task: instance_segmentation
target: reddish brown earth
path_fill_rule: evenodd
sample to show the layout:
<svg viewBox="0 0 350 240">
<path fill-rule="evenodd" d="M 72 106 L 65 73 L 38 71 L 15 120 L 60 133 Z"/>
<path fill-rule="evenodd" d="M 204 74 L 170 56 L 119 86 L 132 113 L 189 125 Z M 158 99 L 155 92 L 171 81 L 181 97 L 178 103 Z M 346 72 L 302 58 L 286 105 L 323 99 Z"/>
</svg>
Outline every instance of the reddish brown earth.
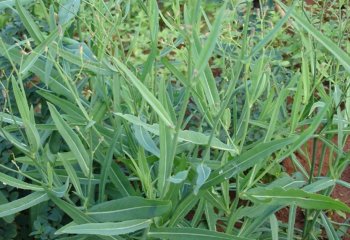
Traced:
<svg viewBox="0 0 350 240">
<path fill-rule="evenodd" d="M 336 185 L 331 195 L 335 199 L 337 199 L 345 203 L 350 207 L 350 189 L 342 186 Z M 312 175 L 316 176 L 319 170 L 321 164 L 320 161 L 322 153 L 322 149 L 323 143 L 320 141 L 318 141 L 316 147 L 316 162 L 314 171 Z M 326 176 L 329 171 L 329 164 L 330 160 L 334 161 L 335 154 L 330 158 L 331 155 L 329 150 L 327 147 L 325 154 L 325 158 L 321 171 L 321 176 Z M 310 172 L 310 163 L 305 157 L 298 153 L 296 153 L 297 158 L 299 162 L 303 165 L 306 171 Z M 282 163 L 288 173 L 292 174 L 297 171 L 292 162 L 289 158 Z M 342 217 L 335 213 L 330 213 L 329 216 L 332 220 L 340 223 L 344 223 L 345 221 L 350 218 L 350 213 L 346 214 L 346 219 Z M 305 217 L 302 211 L 299 209 L 297 212 L 296 223 L 296 227 L 302 228 L 304 224 L 304 219 Z M 309 140 L 303 147 L 303 151 L 307 153 L 310 159 L 312 158 L 313 140 Z M 284 222 L 288 222 L 288 209 L 286 208 L 281 210 L 277 213 L 277 217 Z M 350 183 L 350 166 L 347 167 L 342 174 L 341 179 L 346 182 Z M 350 137 L 348 137 L 344 149 L 345 153 L 350 151 Z M 350 240 L 350 235 L 342 239 L 344 240 Z M 334 137 L 332 142 L 336 143 L 336 137 Z M 348 234 L 350 234 L 350 230 L 348 230 Z"/>
</svg>

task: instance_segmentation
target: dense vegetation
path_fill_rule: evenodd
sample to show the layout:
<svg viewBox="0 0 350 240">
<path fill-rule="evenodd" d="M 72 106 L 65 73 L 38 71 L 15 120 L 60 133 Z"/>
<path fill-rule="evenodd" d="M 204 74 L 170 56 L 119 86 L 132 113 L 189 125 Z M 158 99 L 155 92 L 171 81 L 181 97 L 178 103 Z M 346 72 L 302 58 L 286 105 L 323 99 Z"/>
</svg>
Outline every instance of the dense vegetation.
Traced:
<svg viewBox="0 0 350 240">
<path fill-rule="evenodd" d="M 152 0 L 93 0 L 2 0 L 0 4 L 0 48 L 1 84 L 0 109 L 0 239 L 253 239 L 346 239 L 349 228 L 350 206 L 335 197 L 331 192 L 339 186 L 349 189 L 350 183 L 341 178 L 349 164 L 348 142 L 350 113 L 350 4 L 348 0 L 330 1 L 314 1 L 314 5 L 306 5 L 303 1 L 183 0 L 160 1 Z M 286 169 L 287 160 L 293 169 Z"/>
</svg>

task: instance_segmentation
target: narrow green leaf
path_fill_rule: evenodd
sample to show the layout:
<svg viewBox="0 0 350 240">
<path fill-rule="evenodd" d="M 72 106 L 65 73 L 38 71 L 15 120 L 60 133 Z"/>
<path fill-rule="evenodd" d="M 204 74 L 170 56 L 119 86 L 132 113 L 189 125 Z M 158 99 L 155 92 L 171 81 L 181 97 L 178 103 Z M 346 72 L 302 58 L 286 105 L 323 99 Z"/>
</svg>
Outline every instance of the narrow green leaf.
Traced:
<svg viewBox="0 0 350 240">
<path fill-rule="evenodd" d="M 101 202 L 104 198 L 105 188 L 107 180 L 107 179 L 109 176 L 111 170 L 110 170 L 113 159 L 113 155 L 114 153 L 115 147 L 119 139 L 119 134 L 120 133 L 116 132 L 113 137 L 112 141 L 110 145 L 106 156 L 103 162 L 101 162 L 102 167 L 101 168 L 100 180 L 99 191 L 99 198 Z"/>
<path fill-rule="evenodd" d="M 133 189 L 131 184 L 127 177 L 125 175 L 120 168 L 117 163 L 112 162 L 111 169 L 109 175 L 111 182 L 115 185 L 118 190 L 124 197 L 136 195 L 135 190 Z"/>
<path fill-rule="evenodd" d="M 253 148 L 243 153 L 235 158 L 231 161 L 226 164 L 222 167 L 214 171 L 211 175 L 206 183 L 202 187 L 202 189 L 206 189 L 222 182 L 226 179 L 228 179 L 238 173 L 242 172 L 251 167 L 252 167 L 267 158 L 276 151 L 280 150 L 292 143 L 297 139 L 297 136 L 292 136 L 285 139 L 281 139 L 270 141 L 272 142 L 258 144 Z"/>
<path fill-rule="evenodd" d="M 330 197 L 312 193 L 308 193 L 302 190 L 298 189 L 290 189 L 286 190 L 282 188 L 264 189 L 266 188 L 256 188 L 248 191 L 242 194 L 242 198 L 248 199 L 254 202 L 270 204 L 271 205 L 289 205 L 292 203 L 306 209 L 317 209 L 321 210 L 328 209 L 350 212 L 350 207 L 338 200 L 335 200 Z"/>
<path fill-rule="evenodd" d="M 92 222 L 96 222 L 95 220 L 81 211 L 75 206 L 59 198 L 52 192 L 47 191 L 48 195 L 50 198 L 50 200 L 54 202 L 56 206 L 57 206 L 66 214 L 73 219 L 74 223 L 80 224 Z"/>
<path fill-rule="evenodd" d="M 173 152 L 176 147 L 177 143 L 176 141 L 174 144 L 173 139 L 174 137 L 172 133 L 170 128 L 168 127 L 164 121 L 159 121 L 159 139 L 160 149 L 158 173 L 158 179 L 157 186 L 159 190 L 161 198 L 165 196 L 168 190 L 169 186 L 169 182 L 167 181 L 171 175 L 171 174 L 173 168 L 174 160 Z M 160 90 L 159 97 L 160 101 L 165 107 L 166 110 L 169 109 L 167 103 L 166 99 L 167 97 L 166 92 L 166 88 L 165 79 L 161 79 L 159 86 L 159 92 Z"/>
<path fill-rule="evenodd" d="M 82 68 L 97 74 L 104 75 L 111 75 L 112 71 L 109 70 L 104 62 L 100 62 L 94 61 L 89 58 L 84 57 L 84 55 L 80 54 L 75 54 L 68 51 L 64 49 L 59 49 L 59 53 L 60 57 L 61 57 L 69 62 L 74 64 Z"/>
<path fill-rule="evenodd" d="M 64 158 L 64 156 L 59 153 L 58 152 L 58 157 L 62 163 L 69 177 L 69 178 L 73 185 L 79 196 L 84 196 L 84 195 L 81 188 L 80 182 L 75 170 L 72 165 L 70 161 L 66 161 Z"/>
<path fill-rule="evenodd" d="M 184 240 L 182 239 L 191 240 L 196 240 L 200 239 L 207 240 L 221 240 L 219 239 L 226 240 L 249 240 L 246 238 L 233 236 L 228 234 L 212 231 L 204 229 L 190 228 L 154 228 L 149 231 L 148 234 L 149 237 L 154 238 L 174 240 Z M 253 238 L 248 238 L 251 239 Z"/>
<path fill-rule="evenodd" d="M 4 217 L 21 211 L 32 207 L 40 203 L 49 200 L 48 195 L 44 192 L 35 192 L 30 194 L 25 197 L 21 198 L 5 204 L 0 205 L 0 217 Z"/>
<path fill-rule="evenodd" d="M 108 223 L 110 222 L 102 223 L 89 223 L 77 225 L 73 224 L 59 231 L 59 233 L 78 234 L 88 234 L 97 235 L 112 236 L 130 233 L 146 228 L 150 225 L 151 221 L 152 220 L 137 219 L 115 223 Z"/>
<path fill-rule="evenodd" d="M 207 145 L 209 138 L 210 137 L 202 133 L 188 130 L 179 130 L 178 142 L 179 141 L 184 141 L 200 145 Z M 136 125 L 141 126 L 146 130 L 154 134 L 159 136 L 159 125 L 157 124 L 150 125 L 141 121 L 140 119 L 132 115 L 128 114 L 114 113 L 116 115 L 122 117 L 128 121 Z M 239 151 L 237 146 L 232 146 L 225 144 L 218 139 L 217 138 L 213 138 L 211 142 L 211 147 L 217 149 L 223 150 L 225 151 L 229 151 L 231 154 L 236 155 Z"/>
<path fill-rule="evenodd" d="M 25 75 L 34 64 L 37 60 L 44 52 L 44 51 L 48 49 L 49 45 L 58 37 L 59 33 L 59 31 L 57 27 L 53 32 L 51 32 L 47 38 L 43 41 L 34 49 L 33 50 L 30 55 L 26 57 L 22 66 L 21 65 L 21 69 L 20 73 L 24 75 Z"/>
<path fill-rule="evenodd" d="M 164 107 L 156 98 L 146 87 L 122 62 L 115 58 L 113 58 L 113 59 L 115 63 L 118 67 L 138 90 L 143 97 L 150 105 L 153 109 L 158 115 L 166 124 L 168 127 L 173 128 L 175 127 L 168 113 L 165 109 Z"/>
<path fill-rule="evenodd" d="M 332 187 L 336 184 L 336 180 L 329 178 L 322 178 L 302 188 L 302 190 L 307 191 L 305 192 L 315 193 L 326 189 Z"/>
<path fill-rule="evenodd" d="M 77 159 L 78 162 L 80 166 L 86 177 L 87 176 L 89 175 L 89 168 L 88 166 L 90 162 L 90 158 L 84 146 L 78 136 L 69 126 L 62 118 L 58 111 L 56 109 L 52 104 L 48 103 L 49 109 L 52 117 L 54 121 L 57 126 L 58 130 Z"/>
<path fill-rule="evenodd" d="M 288 227 L 287 236 L 287 240 L 293 240 L 294 238 L 295 223 L 296 217 L 296 212 L 297 208 L 295 204 L 293 204 L 290 206 L 289 213 Z"/>
<path fill-rule="evenodd" d="M 12 177 L 0 172 L 0 180 L 4 185 L 8 185 L 21 189 L 36 191 L 43 191 L 44 189 L 40 186 L 35 185 L 33 184 L 27 183 L 16 178 Z"/>
<path fill-rule="evenodd" d="M 27 155 L 31 154 L 30 153 L 29 147 L 25 144 L 20 141 L 16 136 L 14 136 L 4 129 L 1 129 L 0 127 L 0 136 L 6 139 L 18 149 L 23 153 Z"/>
<path fill-rule="evenodd" d="M 326 239 L 331 240 L 340 240 L 340 239 L 337 234 L 337 233 L 332 224 L 329 218 L 325 213 L 321 212 L 320 215 L 321 215 L 321 219 L 323 223 L 324 224 L 322 224 L 326 231 L 328 238 Z"/>
<path fill-rule="evenodd" d="M 40 137 L 34 121 L 34 113 L 32 109 L 30 111 L 28 104 L 28 102 L 26 96 L 24 92 L 23 86 L 21 82 L 21 91 L 16 81 L 13 76 L 12 80 L 12 84 L 15 97 L 18 108 L 24 124 L 26 133 L 32 153 L 34 153 L 38 151 L 40 144 Z"/>
<path fill-rule="evenodd" d="M 52 103 L 58 107 L 70 116 L 78 120 L 82 120 L 85 119 L 83 114 L 79 107 L 70 101 L 63 98 L 55 95 L 43 90 L 39 90 L 35 92 L 37 93 Z"/>
<path fill-rule="evenodd" d="M 22 1 L 18 0 L 15 1 L 16 5 L 16 8 L 20 17 L 20 18 L 30 35 L 34 40 L 37 44 L 39 44 L 44 41 L 44 39 L 43 35 L 38 26 L 30 14 L 22 5 Z"/>
<path fill-rule="evenodd" d="M 270 225 L 272 237 L 272 240 L 276 240 L 280 239 L 278 237 L 278 221 L 275 215 L 276 214 L 272 214 L 271 216 L 270 214 Z"/>
<path fill-rule="evenodd" d="M 171 202 L 169 201 L 153 200 L 145 199 L 141 197 L 128 197 L 124 198 L 110 201 L 95 205 L 88 210 L 87 214 L 95 219 L 100 222 L 106 222 L 123 221 L 137 219 L 149 219 L 161 216 L 171 210 Z"/>
<path fill-rule="evenodd" d="M 207 65 L 209 59 L 212 55 L 212 53 L 214 49 L 218 38 L 220 34 L 221 24 L 223 19 L 224 19 L 227 1 L 225 1 L 225 2 L 216 15 L 216 18 L 212 27 L 209 35 L 203 48 L 202 48 L 198 58 L 198 61 L 195 68 L 197 72 L 196 74 L 201 74 L 201 73 Z"/>
<path fill-rule="evenodd" d="M 172 227 L 174 226 L 195 206 L 199 199 L 202 194 L 199 191 L 198 195 L 195 195 L 193 192 L 190 194 L 181 201 L 177 207 L 177 210 L 175 211 L 170 219 L 169 226 Z"/>
</svg>

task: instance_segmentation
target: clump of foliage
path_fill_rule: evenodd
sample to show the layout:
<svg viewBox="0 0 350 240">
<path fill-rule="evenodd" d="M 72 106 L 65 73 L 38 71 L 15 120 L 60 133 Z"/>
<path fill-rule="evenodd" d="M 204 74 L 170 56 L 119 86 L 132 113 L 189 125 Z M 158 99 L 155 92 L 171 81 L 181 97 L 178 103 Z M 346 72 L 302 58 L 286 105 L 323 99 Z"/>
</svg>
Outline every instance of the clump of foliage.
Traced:
<svg viewBox="0 0 350 240">
<path fill-rule="evenodd" d="M 337 20 L 322 21 L 324 17 L 298 1 L 287 5 L 279 1 L 260 1 L 259 8 L 250 1 L 155 1 L 89 1 L 71 0 L 49 1 L 0 1 L 2 33 L 0 41 L 2 106 L 0 114 L 0 141 L 4 142 L 0 151 L 5 160 L 1 162 L 0 231 L 6 228 L 7 239 L 15 238 L 27 224 L 26 237 L 33 236 L 37 239 L 184 239 L 251 239 L 314 239 L 320 237 L 338 239 L 346 234 L 346 225 L 336 224 L 328 216 L 328 212 L 349 213 L 350 207 L 329 195 L 337 184 L 350 188 L 350 184 L 339 179 L 349 162 L 344 146 L 348 135 L 350 58 L 348 46 L 342 41 L 350 34 L 345 26 L 348 22 L 343 10 L 344 2 L 333 4 L 341 10 L 333 12 L 344 26 L 337 35 L 328 35 L 329 29 Z M 326 177 L 315 171 L 316 158 L 304 152 L 302 146 L 311 140 L 316 148 L 318 142 L 334 154 Z M 290 177 L 280 164 L 289 157 L 297 167 L 298 172 Z M 303 208 L 305 219 L 304 226 L 301 230 L 295 225 L 297 208 Z M 277 218 L 277 211 L 288 207 L 288 222 Z M 309 160 L 310 170 L 299 163 L 296 154 L 302 154 Z M 326 5 L 313 7 L 326 10 Z M 335 135 L 338 140 L 336 144 L 332 141 Z"/>
</svg>

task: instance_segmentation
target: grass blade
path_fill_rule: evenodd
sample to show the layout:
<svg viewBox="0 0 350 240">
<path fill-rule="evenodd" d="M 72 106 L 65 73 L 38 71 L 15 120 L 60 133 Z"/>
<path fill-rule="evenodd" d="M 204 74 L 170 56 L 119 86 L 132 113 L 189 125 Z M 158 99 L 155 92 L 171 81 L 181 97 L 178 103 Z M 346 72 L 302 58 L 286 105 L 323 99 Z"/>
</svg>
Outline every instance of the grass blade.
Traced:
<svg viewBox="0 0 350 240">
<path fill-rule="evenodd" d="M 247 240 L 247 238 L 237 237 L 227 234 L 208 230 L 204 229 L 188 228 L 160 228 L 156 229 L 152 229 L 148 232 L 148 236 L 154 238 L 164 239 L 175 240 L 184 240 L 182 239 L 191 240 L 196 240 L 200 239 L 207 240 Z"/>
<path fill-rule="evenodd" d="M 114 149 L 116 145 L 119 138 L 119 134 L 120 133 L 116 132 L 109 147 L 107 154 L 103 162 L 101 162 L 102 167 L 100 176 L 101 174 L 99 189 L 99 199 L 101 202 L 104 198 L 105 187 L 106 185 L 107 179 L 110 173 L 110 168 L 112 163 L 114 151 Z"/>
<path fill-rule="evenodd" d="M 207 65 L 208 61 L 211 56 L 214 49 L 216 45 L 217 40 L 220 34 L 221 24 L 225 15 L 226 5 L 227 1 L 225 1 L 225 2 L 216 15 L 216 18 L 213 25 L 212 26 L 211 31 L 205 44 L 200 53 L 198 57 L 198 60 L 195 67 L 196 75 L 197 75 L 201 74 L 204 69 Z"/>
<path fill-rule="evenodd" d="M 287 236 L 287 240 L 293 240 L 294 238 L 295 223 L 296 217 L 296 209 L 297 209 L 295 204 L 293 204 L 290 206 L 289 213 L 288 227 Z"/>
<path fill-rule="evenodd" d="M 18 13 L 22 22 L 32 38 L 33 38 L 36 43 L 39 44 L 44 41 L 44 38 L 42 33 L 32 17 L 28 11 L 23 7 L 21 1 L 17 0 L 15 2 Z"/>
<path fill-rule="evenodd" d="M 286 190 L 282 188 L 264 189 L 266 188 L 255 188 L 243 193 L 243 198 L 248 199 L 254 202 L 265 203 L 272 205 L 289 205 L 291 202 L 303 208 L 308 209 L 317 209 L 321 210 L 326 209 L 338 210 L 346 212 L 350 212 L 350 207 L 343 203 L 338 200 L 335 200 L 330 197 L 312 193 L 308 193 L 302 190 L 298 189 L 290 189 Z"/>
<path fill-rule="evenodd" d="M 21 198 L 5 204 L 0 205 L 0 217 L 5 217 L 29 208 L 36 205 L 49 199 L 47 194 L 44 192 L 37 192 L 29 194 L 25 197 Z"/>
<path fill-rule="evenodd" d="M 47 38 L 43 41 L 34 49 L 33 50 L 30 55 L 26 57 L 22 66 L 21 65 L 21 69 L 20 73 L 24 75 L 25 75 L 34 64 L 39 57 L 46 51 L 51 43 L 58 37 L 59 33 L 59 31 L 57 27 L 53 32 L 51 32 Z"/>
<path fill-rule="evenodd" d="M 84 196 L 84 195 L 81 188 L 80 182 L 75 170 L 72 165 L 70 161 L 66 161 L 63 156 L 59 153 L 58 152 L 58 157 L 61 161 L 69 177 L 70 181 L 73 185 L 79 196 Z"/>
<path fill-rule="evenodd" d="M 194 144 L 203 145 L 207 145 L 209 138 L 210 137 L 202 133 L 188 130 L 179 130 L 178 141 L 182 141 L 189 142 Z M 116 115 L 122 117 L 127 120 L 133 124 L 140 126 L 141 126 L 146 130 L 156 135 L 159 135 L 159 125 L 157 124 L 150 125 L 144 122 L 143 122 L 138 118 L 132 115 L 128 114 L 114 113 Z M 233 146 L 228 145 L 222 142 L 218 139 L 217 138 L 213 138 L 210 146 L 215 149 L 221 149 L 219 150 L 229 151 L 232 155 L 236 155 L 239 151 L 237 146 L 233 145 Z"/>
<path fill-rule="evenodd" d="M 0 180 L 3 184 L 10 185 L 10 186 L 26 190 L 39 191 L 43 191 L 44 189 L 40 186 L 39 186 L 32 184 L 24 182 L 16 178 L 12 177 L 0 172 Z"/>
<path fill-rule="evenodd" d="M 73 224 L 63 229 L 56 232 L 60 234 L 66 233 L 71 234 L 88 234 L 95 235 L 112 236 L 130 233 L 146 228 L 151 224 L 151 220 L 146 220 L 142 219 L 140 220 L 132 220 L 115 223 L 89 223 L 77 225 Z"/>
<path fill-rule="evenodd" d="M 267 143 L 261 143 L 257 145 L 253 148 L 243 153 L 230 162 L 225 165 L 219 169 L 215 170 L 211 175 L 206 183 L 202 187 L 202 189 L 206 189 L 210 187 L 220 183 L 238 173 L 242 172 L 251 167 L 252 167 L 262 161 L 276 151 L 280 150 L 293 142 L 297 139 L 296 135 L 288 138 L 275 140 Z"/>
<path fill-rule="evenodd" d="M 69 126 L 62 118 L 58 111 L 56 109 L 52 104 L 48 103 L 49 108 L 52 118 L 56 125 L 58 130 L 75 156 L 76 157 L 80 167 L 86 176 L 90 175 L 89 174 L 89 168 L 88 166 L 90 162 L 90 158 L 81 141 L 78 136 Z"/>
<path fill-rule="evenodd" d="M 168 113 L 163 106 L 156 98 L 146 87 L 122 62 L 115 58 L 113 58 L 113 59 L 115 63 L 118 67 L 138 90 L 143 97 L 150 105 L 153 109 L 158 115 L 165 123 L 168 127 L 173 128 L 175 127 Z"/>
<path fill-rule="evenodd" d="M 171 210 L 171 202 L 169 201 L 153 200 L 145 199 L 141 197 L 127 197 L 121 199 L 105 202 L 94 206 L 88 210 L 87 215 L 92 217 L 100 222 L 108 222 L 123 221 L 137 219 L 149 219 L 161 216 Z"/>
</svg>

